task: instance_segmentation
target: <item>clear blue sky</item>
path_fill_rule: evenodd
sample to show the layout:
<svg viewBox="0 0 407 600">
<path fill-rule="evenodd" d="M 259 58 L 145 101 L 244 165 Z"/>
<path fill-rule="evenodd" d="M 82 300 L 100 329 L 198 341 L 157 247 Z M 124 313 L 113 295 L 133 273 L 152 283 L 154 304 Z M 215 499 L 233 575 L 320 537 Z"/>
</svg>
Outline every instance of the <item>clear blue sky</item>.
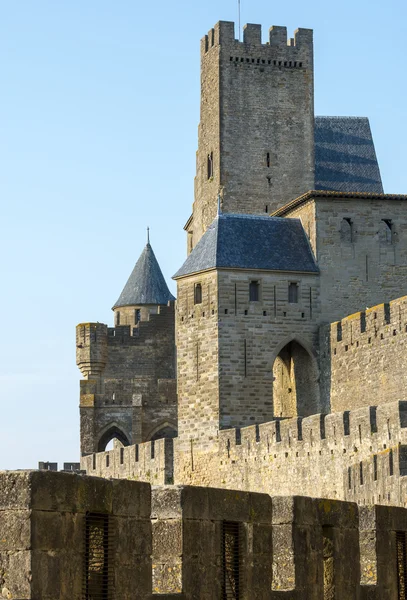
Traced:
<svg viewBox="0 0 407 600">
<path fill-rule="evenodd" d="M 152 245 L 168 282 L 185 257 L 183 226 L 191 211 L 199 113 L 199 40 L 219 19 L 237 20 L 237 0 L 174 1 L 100 0 L 4 0 L 0 2 L 0 112 L 1 284 L 0 399 L 1 405 L 0 468 L 34 468 L 38 460 L 73 461 L 79 458 L 78 383 L 80 376 L 75 364 L 75 324 L 85 321 L 112 322 L 112 307 L 145 243 L 145 226 L 150 225 Z M 339 2 L 293 0 L 288 3 L 242 0 L 242 22 L 262 23 L 264 38 L 270 25 L 286 25 L 291 33 L 299 26 L 315 29 L 316 114 L 369 116 L 386 192 L 407 193 L 406 44 L 407 4 L 402 0 L 343 0 Z"/>
</svg>

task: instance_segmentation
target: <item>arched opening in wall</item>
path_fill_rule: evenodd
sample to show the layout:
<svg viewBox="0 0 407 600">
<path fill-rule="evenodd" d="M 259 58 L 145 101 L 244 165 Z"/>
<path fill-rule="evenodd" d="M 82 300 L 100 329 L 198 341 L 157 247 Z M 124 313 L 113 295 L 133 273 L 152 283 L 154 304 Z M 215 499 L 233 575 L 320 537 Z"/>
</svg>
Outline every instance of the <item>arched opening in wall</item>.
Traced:
<svg viewBox="0 0 407 600">
<path fill-rule="evenodd" d="M 131 445 L 126 435 L 117 427 L 113 426 L 103 433 L 99 441 L 97 451 L 100 452 L 113 449 L 117 447 L 121 447 Z"/>
<path fill-rule="evenodd" d="M 177 437 L 177 430 L 172 426 L 168 424 L 156 430 L 151 436 L 149 440 L 153 441 L 164 438 L 169 438 L 171 439 Z"/>
<path fill-rule="evenodd" d="M 292 340 L 281 349 L 273 364 L 273 396 L 274 416 L 281 417 L 308 416 L 319 412 L 319 396 L 318 371 L 315 360 L 305 348 L 297 340 Z"/>
</svg>

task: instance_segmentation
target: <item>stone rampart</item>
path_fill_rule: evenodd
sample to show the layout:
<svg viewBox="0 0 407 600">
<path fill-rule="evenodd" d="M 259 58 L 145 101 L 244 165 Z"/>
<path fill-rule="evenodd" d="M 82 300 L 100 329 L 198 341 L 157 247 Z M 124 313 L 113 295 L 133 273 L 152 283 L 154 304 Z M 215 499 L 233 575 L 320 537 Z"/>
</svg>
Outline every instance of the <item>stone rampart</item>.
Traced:
<svg viewBox="0 0 407 600">
<path fill-rule="evenodd" d="M 324 386 L 331 398 L 331 410 L 336 411 L 373 404 L 377 405 L 402 399 L 407 396 L 407 356 L 405 350 L 407 335 L 407 297 L 401 297 L 389 303 L 379 305 L 351 315 L 340 321 L 332 323 L 325 331 L 325 352 L 322 359 Z"/>
<path fill-rule="evenodd" d="M 88 455 L 81 458 L 81 469 L 85 470 L 87 474 L 91 476 L 142 481 L 155 485 L 173 484 L 173 440 L 165 438 L 125 447 L 118 447 L 108 451 Z"/>
<path fill-rule="evenodd" d="M 0 593 L 2 598 L 33 600 L 81 600 L 85 598 L 119 598 L 123 600 L 143 600 L 151 594 L 151 559 L 152 543 L 150 515 L 151 511 L 151 497 L 150 486 L 144 483 L 112 481 L 50 471 L 0 472 Z"/>
<path fill-rule="evenodd" d="M 368 479 L 361 485 L 355 487 L 351 499 L 357 502 L 364 501 L 406 505 L 407 482 L 403 447 L 407 444 L 407 402 L 394 402 L 386 405 L 336 413 L 275 421 L 245 428 L 220 431 L 211 453 L 195 451 L 192 443 L 190 453 L 177 452 L 177 440 L 175 444 L 175 483 L 202 485 L 284 495 L 295 495 L 302 494 L 343 500 L 349 497 L 346 485 L 348 470 L 361 461 L 373 460 L 373 456 L 392 450 L 394 465 L 393 474 L 384 468 L 379 468 L 377 486 L 371 487 Z M 390 485 L 399 491 L 385 494 L 379 492 L 379 485 L 386 487 Z"/>
<path fill-rule="evenodd" d="M 153 590 L 158 593 L 176 594 L 182 591 L 186 600 L 208 600 L 231 597 L 262 599 L 321 600 L 336 598 L 343 600 L 393 600 L 404 585 L 407 520 L 407 510 L 398 508 L 379 506 L 358 508 L 354 503 L 299 497 L 270 497 L 266 495 L 238 491 L 176 486 L 169 488 L 153 488 L 152 497 L 153 561 Z"/>
<path fill-rule="evenodd" d="M 103 479 L 50 471 L 0 472 L 0 584 L 2 597 L 30 600 L 81 600 L 85 597 L 116 598 L 122 600 L 152 600 L 156 598 L 199 600 L 234 597 L 258 600 L 325 600 L 330 597 L 345 600 L 393 600 L 406 590 L 407 509 L 382 506 L 358 506 L 354 503 L 297 496 L 279 497 L 241 491 L 185 486 L 156 486 L 135 482 Z"/>
</svg>

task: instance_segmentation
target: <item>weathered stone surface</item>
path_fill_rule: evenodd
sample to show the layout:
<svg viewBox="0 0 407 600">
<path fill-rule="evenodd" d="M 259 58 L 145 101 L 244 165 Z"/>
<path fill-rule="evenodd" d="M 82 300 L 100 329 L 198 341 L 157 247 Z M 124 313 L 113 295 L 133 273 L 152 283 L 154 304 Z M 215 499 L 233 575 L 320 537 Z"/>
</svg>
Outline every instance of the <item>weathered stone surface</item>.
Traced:
<svg viewBox="0 0 407 600">
<path fill-rule="evenodd" d="M 143 599 L 151 593 L 151 557 L 152 545 L 150 516 L 151 510 L 150 488 L 149 484 L 126 481 L 110 481 L 105 479 L 48 471 L 0 472 L 0 488 L 2 492 L 2 502 L 0 508 L 0 587 L 4 598 L 16 598 L 50 600 L 82 600 L 86 562 L 85 557 L 86 515 L 98 513 L 108 529 L 111 549 L 109 553 L 110 569 L 118 585 L 119 597 L 124 600 Z"/>
</svg>

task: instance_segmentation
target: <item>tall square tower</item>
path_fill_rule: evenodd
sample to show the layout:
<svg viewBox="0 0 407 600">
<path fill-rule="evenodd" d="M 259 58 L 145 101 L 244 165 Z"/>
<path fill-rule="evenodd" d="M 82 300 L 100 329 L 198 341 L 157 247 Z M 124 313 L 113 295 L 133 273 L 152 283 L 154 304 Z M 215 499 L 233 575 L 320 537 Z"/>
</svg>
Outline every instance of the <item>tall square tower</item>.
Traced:
<svg viewBox="0 0 407 600">
<path fill-rule="evenodd" d="M 314 112 L 313 89 L 313 30 L 297 29 L 294 38 L 288 39 L 286 27 L 271 27 L 269 34 L 269 41 L 263 45 L 261 26 L 250 24 L 244 27 L 243 42 L 236 40 L 234 23 L 221 21 L 201 40 L 201 106 L 193 214 L 186 226 L 188 234 L 188 251 L 192 250 L 216 215 L 218 199 L 223 213 L 267 214 L 314 187 Z"/>
</svg>

